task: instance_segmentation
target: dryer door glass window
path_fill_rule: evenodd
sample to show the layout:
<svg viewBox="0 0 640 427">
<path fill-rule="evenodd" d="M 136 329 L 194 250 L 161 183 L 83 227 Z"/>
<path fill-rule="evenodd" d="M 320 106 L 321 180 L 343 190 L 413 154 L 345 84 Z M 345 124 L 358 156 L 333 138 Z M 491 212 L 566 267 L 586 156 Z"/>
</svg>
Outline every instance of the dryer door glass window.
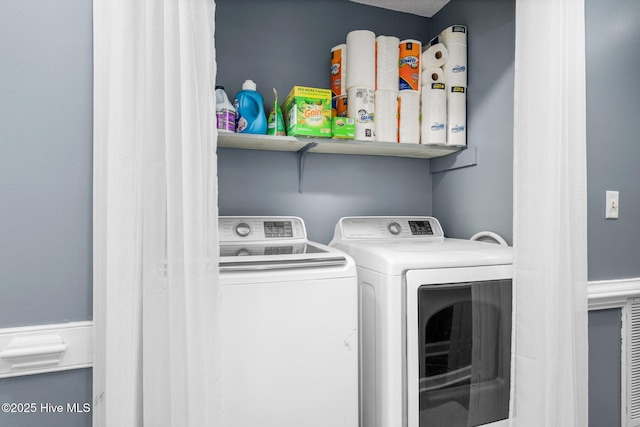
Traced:
<svg viewBox="0 0 640 427">
<path fill-rule="evenodd" d="M 508 418 L 510 389 L 512 284 L 510 279 L 459 284 L 423 285 L 418 289 L 419 355 L 419 427 L 458 427 L 477 426 Z"/>
</svg>

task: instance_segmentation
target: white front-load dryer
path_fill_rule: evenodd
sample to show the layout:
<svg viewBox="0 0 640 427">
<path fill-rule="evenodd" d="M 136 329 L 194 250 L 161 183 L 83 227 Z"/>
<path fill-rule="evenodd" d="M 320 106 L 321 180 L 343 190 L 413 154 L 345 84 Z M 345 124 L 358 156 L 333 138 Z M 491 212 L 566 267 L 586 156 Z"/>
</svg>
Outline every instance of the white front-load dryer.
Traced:
<svg viewBox="0 0 640 427">
<path fill-rule="evenodd" d="M 351 255 L 357 264 L 360 312 L 361 396 L 361 426 L 366 427 L 429 427 L 506 426 L 510 417 L 512 329 L 512 247 L 485 242 L 445 238 L 440 223 L 434 217 L 346 217 L 337 223 L 333 240 L 328 244 Z"/>
<path fill-rule="evenodd" d="M 296 217 L 219 217 L 220 255 L 219 269 L 222 298 L 223 419 L 225 427 L 327 427 L 358 427 L 358 379 L 357 284 L 355 264 L 351 257 L 334 248 L 308 241 L 303 220 Z"/>
</svg>

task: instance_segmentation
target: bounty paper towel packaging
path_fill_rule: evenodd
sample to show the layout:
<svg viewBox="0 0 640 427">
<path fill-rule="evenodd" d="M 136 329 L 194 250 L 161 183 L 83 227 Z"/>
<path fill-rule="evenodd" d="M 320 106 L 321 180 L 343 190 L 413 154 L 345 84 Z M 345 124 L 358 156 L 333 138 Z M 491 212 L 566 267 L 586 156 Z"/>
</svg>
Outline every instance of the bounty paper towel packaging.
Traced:
<svg viewBox="0 0 640 427">
<path fill-rule="evenodd" d="M 403 91 L 407 90 L 419 92 L 420 88 L 420 62 L 422 42 L 412 39 L 402 40 L 399 46 L 399 90 Z"/>
<path fill-rule="evenodd" d="M 347 94 L 340 96 L 334 96 L 332 99 L 332 117 L 347 117 Z"/>
<path fill-rule="evenodd" d="M 346 95 L 346 73 L 347 69 L 346 64 L 346 44 L 341 44 L 331 48 L 331 88 L 334 97 Z"/>
</svg>

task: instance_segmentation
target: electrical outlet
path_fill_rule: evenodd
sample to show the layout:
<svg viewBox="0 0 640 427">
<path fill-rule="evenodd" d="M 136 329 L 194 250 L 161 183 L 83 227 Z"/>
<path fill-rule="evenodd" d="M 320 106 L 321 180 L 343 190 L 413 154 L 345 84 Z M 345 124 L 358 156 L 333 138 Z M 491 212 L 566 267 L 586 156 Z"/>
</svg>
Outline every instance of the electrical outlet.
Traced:
<svg viewBox="0 0 640 427">
<path fill-rule="evenodd" d="M 619 216 L 619 191 L 606 191 L 605 217 L 605 218 L 610 219 L 617 219 Z"/>
</svg>

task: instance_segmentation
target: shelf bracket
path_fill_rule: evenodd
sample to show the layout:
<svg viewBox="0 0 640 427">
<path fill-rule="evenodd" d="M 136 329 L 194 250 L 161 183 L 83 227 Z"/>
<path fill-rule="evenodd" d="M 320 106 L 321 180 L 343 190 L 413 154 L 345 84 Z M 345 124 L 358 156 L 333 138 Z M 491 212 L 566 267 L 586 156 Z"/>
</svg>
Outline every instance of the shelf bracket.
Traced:
<svg viewBox="0 0 640 427">
<path fill-rule="evenodd" d="M 303 178 L 304 170 L 304 165 L 306 154 L 313 148 L 319 144 L 316 142 L 310 142 L 301 149 L 297 151 L 298 161 L 298 192 L 302 193 Z"/>
<path fill-rule="evenodd" d="M 469 147 L 453 154 L 441 157 L 430 159 L 430 173 L 432 174 L 464 168 L 478 165 L 478 156 L 477 147 Z"/>
</svg>

